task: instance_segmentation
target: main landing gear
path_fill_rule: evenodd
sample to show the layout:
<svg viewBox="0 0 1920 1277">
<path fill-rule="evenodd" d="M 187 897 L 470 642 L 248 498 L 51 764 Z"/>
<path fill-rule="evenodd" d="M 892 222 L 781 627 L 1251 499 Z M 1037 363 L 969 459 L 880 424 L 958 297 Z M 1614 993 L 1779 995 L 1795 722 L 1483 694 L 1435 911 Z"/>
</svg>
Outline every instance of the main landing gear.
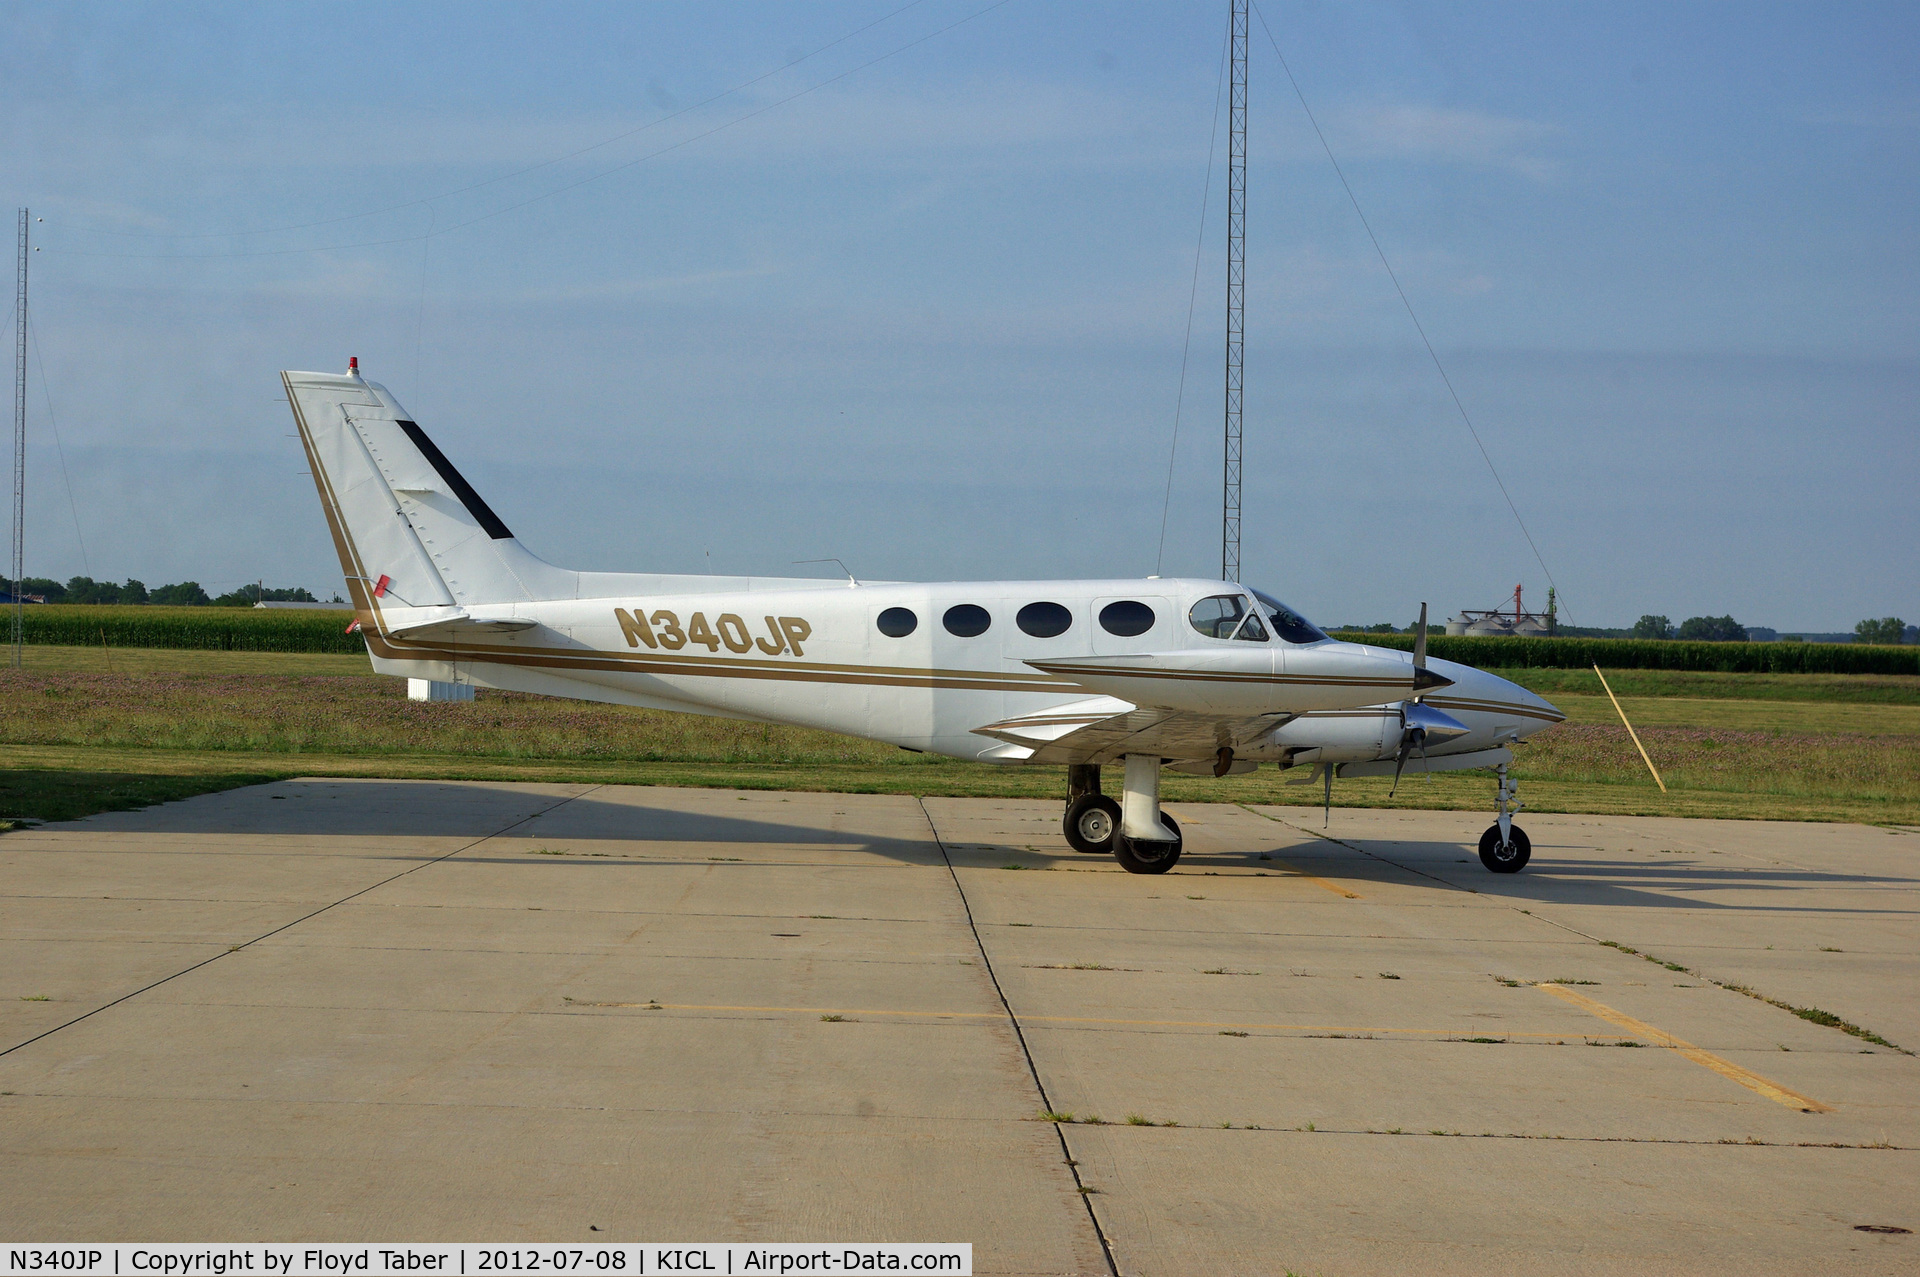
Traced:
<svg viewBox="0 0 1920 1277">
<path fill-rule="evenodd" d="M 1132 873 L 1152 874 L 1165 873 L 1180 859 L 1184 842 L 1175 818 L 1158 808 L 1159 756 L 1128 755 L 1123 805 L 1100 793 L 1100 768 L 1096 765 L 1076 765 L 1069 767 L 1069 799 L 1062 826 L 1067 841 L 1076 851 L 1097 854 L 1112 853 L 1123 868 Z"/>
<path fill-rule="evenodd" d="M 1525 805 L 1517 797 L 1517 781 L 1510 780 L 1506 764 L 1497 767 L 1498 779 L 1497 797 L 1498 811 L 1497 822 L 1485 831 L 1479 841 L 1479 856 L 1486 869 L 1496 873 L 1516 873 L 1528 863 L 1531 851 L 1530 840 L 1524 831 L 1512 822 L 1513 812 Z"/>
</svg>

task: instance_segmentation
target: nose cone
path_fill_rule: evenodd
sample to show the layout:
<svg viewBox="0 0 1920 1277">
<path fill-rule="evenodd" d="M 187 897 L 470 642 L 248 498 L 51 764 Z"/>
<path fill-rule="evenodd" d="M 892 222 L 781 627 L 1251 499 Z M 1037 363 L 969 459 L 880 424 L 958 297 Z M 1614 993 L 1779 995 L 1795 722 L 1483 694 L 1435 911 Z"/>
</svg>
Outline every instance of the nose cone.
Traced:
<svg viewBox="0 0 1920 1277">
<path fill-rule="evenodd" d="M 1484 733 L 1506 740 L 1521 739 L 1565 719 L 1566 715 L 1547 700 L 1509 680 L 1479 669 L 1445 661 L 1430 660 L 1429 664 L 1438 673 L 1453 681 L 1453 685 L 1427 697 L 1425 702 L 1474 724 L 1477 735 Z"/>
<path fill-rule="evenodd" d="M 1545 699 L 1506 680 L 1501 680 L 1516 701 L 1516 708 L 1526 714 L 1522 719 L 1518 736 L 1523 737 L 1565 720 L 1567 715 Z"/>
<path fill-rule="evenodd" d="M 1498 708 L 1494 711 L 1510 718 L 1516 737 L 1521 738 L 1565 720 L 1566 715 L 1546 699 L 1507 679 L 1482 671 L 1476 671 L 1470 694 Z"/>
</svg>

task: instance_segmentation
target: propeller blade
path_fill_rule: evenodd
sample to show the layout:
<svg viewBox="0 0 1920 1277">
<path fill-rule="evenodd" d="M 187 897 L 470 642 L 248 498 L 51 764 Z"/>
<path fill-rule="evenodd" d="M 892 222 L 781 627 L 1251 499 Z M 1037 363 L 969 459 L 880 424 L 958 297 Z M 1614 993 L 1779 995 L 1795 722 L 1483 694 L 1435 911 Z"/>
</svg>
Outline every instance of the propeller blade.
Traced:
<svg viewBox="0 0 1920 1277">
<path fill-rule="evenodd" d="M 1412 727 L 1403 732 L 1403 739 L 1396 756 L 1396 766 L 1389 798 L 1395 795 L 1405 762 L 1414 749 L 1419 748 L 1424 768 L 1425 762 L 1425 729 L 1417 727 Z"/>
<path fill-rule="evenodd" d="M 1416 699 L 1426 691 L 1453 685 L 1453 681 L 1429 670 L 1426 661 L 1428 626 L 1428 605 L 1423 601 L 1417 626 L 1412 661 L 1414 672 L 1414 691 Z"/>
</svg>

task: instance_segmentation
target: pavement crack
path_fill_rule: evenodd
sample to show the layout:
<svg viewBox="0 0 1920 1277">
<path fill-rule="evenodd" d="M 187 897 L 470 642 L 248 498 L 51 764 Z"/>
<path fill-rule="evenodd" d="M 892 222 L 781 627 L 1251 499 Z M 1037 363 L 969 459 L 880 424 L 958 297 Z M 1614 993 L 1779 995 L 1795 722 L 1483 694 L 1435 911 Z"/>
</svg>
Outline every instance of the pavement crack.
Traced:
<svg viewBox="0 0 1920 1277">
<path fill-rule="evenodd" d="M 1004 1011 L 1041 1102 L 1042 1113 L 1054 1113 L 1054 1106 L 1039 1073 L 1030 1047 L 1017 1015 L 1011 1007 L 983 941 L 968 898 L 944 841 L 923 799 L 915 797 L 947 868 L 986 974 Z M 1062 1156 L 1100 1246 L 1109 1274 L 1119 1277 L 1119 1271 L 1111 1244 L 1094 1207 L 1092 1190 L 1083 1182 L 1078 1163 L 1059 1123 L 1052 1123 Z"/>
<path fill-rule="evenodd" d="M 1345 848 L 1367 857 L 1429 880 L 1454 890 L 1468 894 L 1481 895 L 1477 890 L 1426 872 L 1374 852 L 1356 844 L 1331 835 L 1257 810 L 1245 803 L 1238 803 L 1239 807 L 1251 814 Z"/>
</svg>

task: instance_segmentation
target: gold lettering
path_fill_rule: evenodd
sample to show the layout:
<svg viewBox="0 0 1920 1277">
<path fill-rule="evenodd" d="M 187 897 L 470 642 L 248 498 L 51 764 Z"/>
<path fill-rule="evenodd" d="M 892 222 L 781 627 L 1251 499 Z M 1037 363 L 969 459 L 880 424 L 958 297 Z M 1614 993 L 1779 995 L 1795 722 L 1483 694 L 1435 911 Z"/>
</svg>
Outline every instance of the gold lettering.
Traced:
<svg viewBox="0 0 1920 1277">
<path fill-rule="evenodd" d="M 811 636 L 811 627 L 804 619 L 796 617 L 780 617 L 779 622 L 793 653 L 796 657 L 804 655 L 800 644 Z"/>
<path fill-rule="evenodd" d="M 703 613 L 697 612 L 692 615 L 688 628 L 687 637 L 689 642 L 702 644 L 708 648 L 710 652 L 717 652 L 721 642 L 709 626 Z"/>
<path fill-rule="evenodd" d="M 786 650 L 786 641 L 774 616 L 769 615 L 764 618 L 767 628 L 774 638 L 770 646 L 766 638 L 757 638 L 756 643 L 760 650 L 769 655 L 778 654 Z"/>
<path fill-rule="evenodd" d="M 621 608 L 614 608 L 615 616 L 630 647 L 638 647 L 643 641 L 648 648 L 657 648 L 658 644 L 647 622 L 644 612 L 636 616 Z"/>
<path fill-rule="evenodd" d="M 688 637 L 681 631 L 677 616 L 669 611 L 662 610 L 654 612 L 650 619 L 654 625 L 661 627 L 659 642 L 670 650 L 678 650 L 685 646 Z"/>
<path fill-rule="evenodd" d="M 750 651 L 753 645 L 752 641 L 748 634 L 744 620 L 736 614 L 723 614 L 717 619 L 716 626 L 720 639 L 734 653 L 744 653 Z"/>
</svg>

